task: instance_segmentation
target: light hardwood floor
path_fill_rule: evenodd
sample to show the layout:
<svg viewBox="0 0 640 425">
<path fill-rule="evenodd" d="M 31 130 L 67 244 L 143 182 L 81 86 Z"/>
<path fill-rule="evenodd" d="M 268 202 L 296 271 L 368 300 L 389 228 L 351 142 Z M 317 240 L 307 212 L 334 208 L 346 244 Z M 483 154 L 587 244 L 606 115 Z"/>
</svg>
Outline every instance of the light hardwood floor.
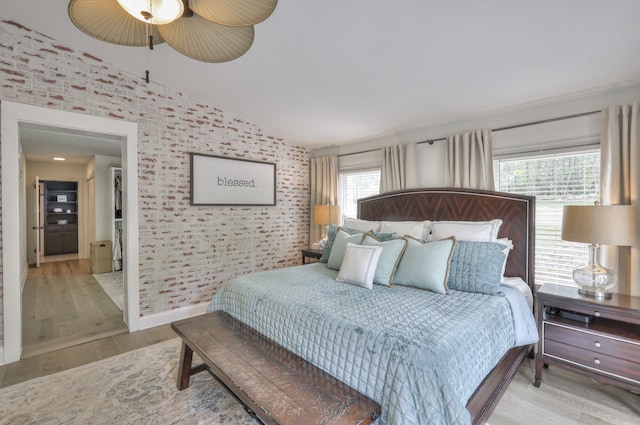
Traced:
<svg viewBox="0 0 640 425">
<path fill-rule="evenodd" d="M 125 333 L 46 353 L 23 359 L 17 362 L 6 365 L 0 367 L 0 388 L 26 381 L 37 377 L 51 374 L 96 361 L 174 338 L 178 335 L 167 325 L 157 327 L 132 333 Z"/>
<path fill-rule="evenodd" d="M 122 318 L 122 313 L 102 289 L 90 272 L 90 260 L 77 260 L 72 260 L 42 263 L 40 268 L 33 267 L 29 269 L 23 292 L 22 322 L 23 358 L 32 356 L 128 331 L 127 327 Z"/>
<path fill-rule="evenodd" d="M 505 393 L 488 422 L 491 425 L 530 425 L 534 424 L 573 425 L 640 425 L 640 396 L 625 390 L 610 385 L 599 383 L 576 373 L 552 366 L 544 370 L 542 383 L 539 389 L 534 386 L 534 359 L 525 359 L 516 376 Z"/>
</svg>

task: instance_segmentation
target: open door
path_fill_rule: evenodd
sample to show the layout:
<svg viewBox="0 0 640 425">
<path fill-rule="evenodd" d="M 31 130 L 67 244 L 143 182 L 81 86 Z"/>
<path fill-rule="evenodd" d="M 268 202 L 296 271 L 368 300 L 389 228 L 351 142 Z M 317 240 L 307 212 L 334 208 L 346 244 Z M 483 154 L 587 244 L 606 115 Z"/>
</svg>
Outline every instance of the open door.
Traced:
<svg viewBox="0 0 640 425">
<path fill-rule="evenodd" d="M 36 267 L 40 267 L 40 261 L 41 241 L 43 230 L 43 220 L 42 222 L 43 215 L 41 210 L 42 206 L 42 201 L 41 197 L 43 193 L 41 189 L 41 184 L 38 176 L 35 177 L 34 192 L 34 210 L 35 218 L 34 222 L 36 225 L 32 228 L 36 232 L 35 239 L 35 247 Z"/>
</svg>

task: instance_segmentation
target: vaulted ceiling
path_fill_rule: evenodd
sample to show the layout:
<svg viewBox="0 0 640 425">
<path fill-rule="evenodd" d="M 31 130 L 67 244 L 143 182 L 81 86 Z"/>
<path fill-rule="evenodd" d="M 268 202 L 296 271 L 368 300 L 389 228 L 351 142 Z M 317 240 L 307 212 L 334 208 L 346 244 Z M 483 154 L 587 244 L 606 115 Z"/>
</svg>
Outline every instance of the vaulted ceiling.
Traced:
<svg viewBox="0 0 640 425">
<path fill-rule="evenodd" d="M 247 53 L 235 61 L 219 64 L 201 63 L 181 55 L 163 43 L 149 53 L 151 79 L 258 125 L 296 144 L 317 148 L 447 122 L 457 121 L 528 103 L 581 94 L 640 80 L 640 0 L 546 0 L 524 1 L 502 0 L 467 0 L 447 1 L 425 0 L 332 0 L 318 1 L 280 0 L 272 16 L 255 27 L 255 41 Z M 0 0 L 0 15 L 56 39 L 77 50 L 88 52 L 143 77 L 148 54 L 145 48 L 115 46 L 88 37 L 72 24 L 67 14 L 68 0 Z"/>
</svg>

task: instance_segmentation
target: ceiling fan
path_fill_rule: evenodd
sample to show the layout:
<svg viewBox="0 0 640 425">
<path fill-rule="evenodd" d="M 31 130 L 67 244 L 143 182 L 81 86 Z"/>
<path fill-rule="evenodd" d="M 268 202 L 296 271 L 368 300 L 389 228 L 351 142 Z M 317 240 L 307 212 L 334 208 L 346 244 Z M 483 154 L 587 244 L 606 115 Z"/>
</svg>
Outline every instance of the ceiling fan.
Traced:
<svg viewBox="0 0 640 425">
<path fill-rule="evenodd" d="M 68 13 L 74 25 L 89 36 L 110 43 L 127 46 L 146 46 L 152 49 L 154 44 L 166 42 L 177 51 L 193 59 L 205 62 L 218 63 L 234 60 L 248 51 L 254 40 L 254 25 L 268 18 L 276 7 L 278 0 L 72 0 L 68 4 Z"/>
</svg>

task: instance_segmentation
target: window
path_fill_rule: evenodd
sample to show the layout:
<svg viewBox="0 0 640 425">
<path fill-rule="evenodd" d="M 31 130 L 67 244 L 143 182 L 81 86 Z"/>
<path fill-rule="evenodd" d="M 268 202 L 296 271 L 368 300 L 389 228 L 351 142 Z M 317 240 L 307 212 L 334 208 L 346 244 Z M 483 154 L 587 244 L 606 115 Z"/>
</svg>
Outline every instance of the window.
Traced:
<svg viewBox="0 0 640 425">
<path fill-rule="evenodd" d="M 339 172 L 339 191 L 340 203 L 342 210 L 343 217 L 357 217 L 357 200 L 366 197 L 378 194 L 380 189 L 380 169 L 370 169 L 368 170 L 362 170 L 343 172 Z"/>
<path fill-rule="evenodd" d="M 574 285 L 571 275 L 573 269 L 588 262 L 588 250 L 587 245 L 561 241 L 562 209 L 564 205 L 588 205 L 599 199 L 600 152 L 597 148 L 585 150 L 544 155 L 494 160 L 494 175 L 496 183 L 496 190 L 536 196 L 535 236 L 536 240 L 535 257 L 535 277 L 537 282 L 553 283 Z"/>
</svg>

